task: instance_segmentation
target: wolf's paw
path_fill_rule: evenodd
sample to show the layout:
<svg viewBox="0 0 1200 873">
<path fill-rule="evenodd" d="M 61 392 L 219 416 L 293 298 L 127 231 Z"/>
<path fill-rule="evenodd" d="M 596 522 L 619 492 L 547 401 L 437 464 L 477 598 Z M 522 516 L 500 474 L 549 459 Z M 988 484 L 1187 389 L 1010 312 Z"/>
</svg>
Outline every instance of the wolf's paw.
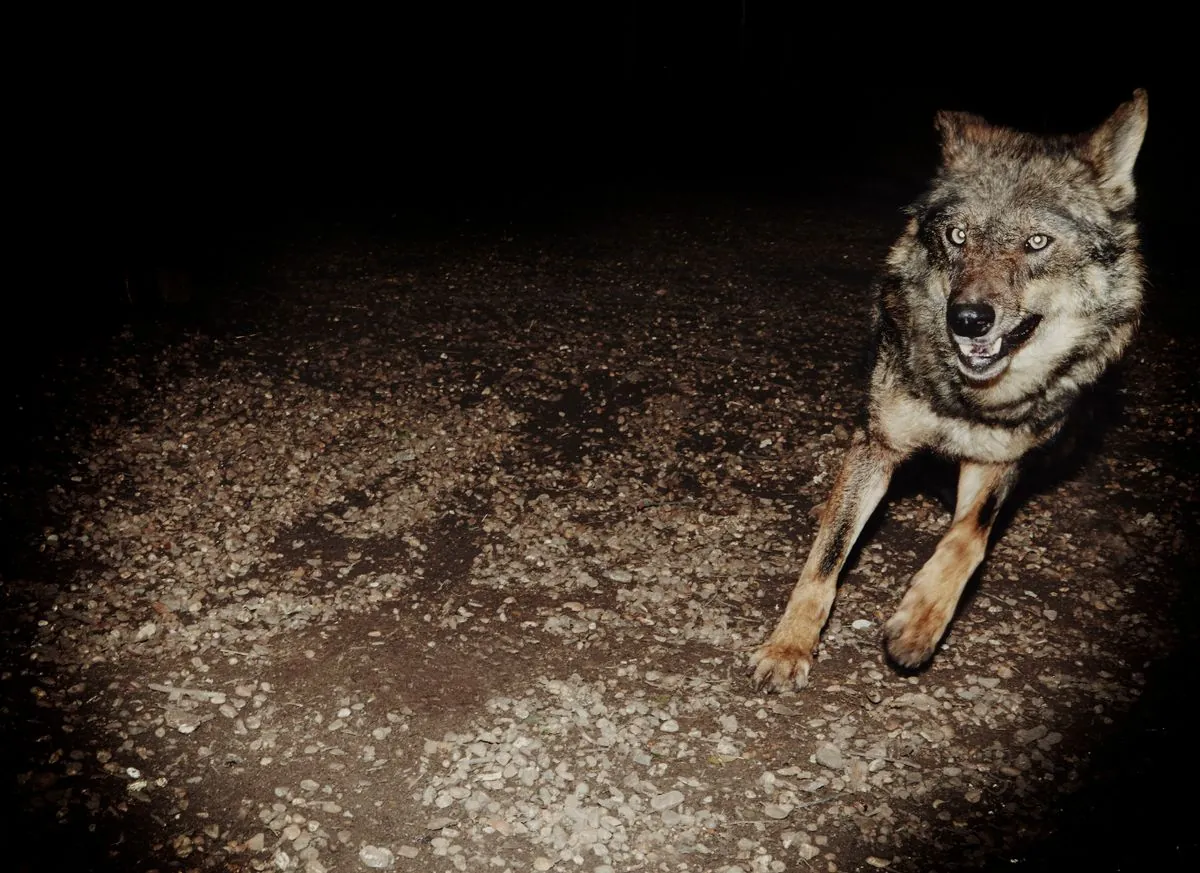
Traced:
<svg viewBox="0 0 1200 873">
<path fill-rule="evenodd" d="M 812 653 L 800 647 L 788 644 L 768 642 L 758 648 L 751 657 L 751 665 L 754 669 L 753 681 L 757 687 L 767 690 L 784 691 L 791 688 L 800 689 L 806 686 L 812 662 Z"/>
<path fill-rule="evenodd" d="M 935 604 L 923 600 L 913 603 L 906 597 L 898 610 L 886 624 L 884 629 L 889 656 L 898 664 L 908 668 L 916 668 L 930 659 L 934 653 L 945 631 L 951 617 L 949 612 Z"/>
</svg>

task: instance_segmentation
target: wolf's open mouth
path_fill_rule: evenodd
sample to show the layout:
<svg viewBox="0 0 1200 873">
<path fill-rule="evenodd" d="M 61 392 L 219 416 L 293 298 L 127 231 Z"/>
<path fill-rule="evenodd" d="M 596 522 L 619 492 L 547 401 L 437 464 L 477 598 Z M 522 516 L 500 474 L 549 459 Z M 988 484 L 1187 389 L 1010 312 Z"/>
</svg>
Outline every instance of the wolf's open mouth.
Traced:
<svg viewBox="0 0 1200 873">
<path fill-rule="evenodd" d="M 1007 365 L 1007 358 L 1031 337 L 1042 320 L 1042 315 L 1032 314 L 1027 316 L 1006 334 L 995 336 L 988 340 L 966 338 L 954 336 L 960 368 L 968 378 L 977 381 L 987 381 L 999 375 Z"/>
</svg>

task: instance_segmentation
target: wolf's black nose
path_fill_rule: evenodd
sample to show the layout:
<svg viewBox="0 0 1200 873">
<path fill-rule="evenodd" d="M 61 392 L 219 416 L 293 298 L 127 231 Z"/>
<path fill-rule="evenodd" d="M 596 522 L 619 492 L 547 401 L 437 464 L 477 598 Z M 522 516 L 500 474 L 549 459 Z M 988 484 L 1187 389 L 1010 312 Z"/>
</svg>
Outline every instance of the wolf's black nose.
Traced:
<svg viewBox="0 0 1200 873">
<path fill-rule="evenodd" d="M 987 333 L 995 321 L 995 311 L 991 305 L 984 303 L 954 304 L 948 308 L 947 321 L 952 332 L 957 336 L 969 338 L 977 338 Z"/>
</svg>

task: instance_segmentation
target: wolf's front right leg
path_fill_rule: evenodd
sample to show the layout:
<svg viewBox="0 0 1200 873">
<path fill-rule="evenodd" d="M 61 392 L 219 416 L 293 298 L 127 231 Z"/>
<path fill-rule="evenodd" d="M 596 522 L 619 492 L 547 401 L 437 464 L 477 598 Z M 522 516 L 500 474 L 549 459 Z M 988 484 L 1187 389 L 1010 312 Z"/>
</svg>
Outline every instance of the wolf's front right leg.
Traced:
<svg viewBox="0 0 1200 873">
<path fill-rule="evenodd" d="M 939 543 L 934 554 L 915 576 L 896 613 L 885 626 L 889 655 L 900 665 L 911 668 L 919 666 L 931 657 L 949 625 L 965 586 L 985 557 L 989 536 L 999 508 L 1015 483 L 1018 472 L 1017 464 L 986 464 L 963 462 L 961 466 L 955 514 L 951 528 Z"/>
<path fill-rule="evenodd" d="M 901 458 L 897 453 L 860 432 L 855 438 L 828 498 L 816 538 L 799 580 L 793 590 L 784 613 L 771 636 L 751 657 L 755 684 L 780 690 L 806 685 L 814 651 L 834 601 L 839 573 L 855 541 L 886 491 L 894 468 Z"/>
</svg>

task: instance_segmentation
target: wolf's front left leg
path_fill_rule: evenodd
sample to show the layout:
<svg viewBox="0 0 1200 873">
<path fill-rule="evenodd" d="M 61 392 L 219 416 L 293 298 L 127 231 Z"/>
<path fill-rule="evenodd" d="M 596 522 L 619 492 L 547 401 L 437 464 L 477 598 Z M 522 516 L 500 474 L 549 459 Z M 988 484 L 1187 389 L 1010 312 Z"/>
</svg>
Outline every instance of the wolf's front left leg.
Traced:
<svg viewBox="0 0 1200 873">
<path fill-rule="evenodd" d="M 800 689 L 805 686 L 820 633 L 828 617 L 835 597 L 838 575 L 856 539 L 886 491 L 893 470 L 901 458 L 898 453 L 861 433 L 856 435 L 827 501 L 816 538 L 799 580 L 793 590 L 783 615 L 771 636 L 752 656 L 755 684 L 784 691 L 791 684 Z"/>
<path fill-rule="evenodd" d="M 889 654 L 899 665 L 916 667 L 931 657 L 953 616 L 964 587 L 985 556 L 991 529 L 999 509 L 1015 482 L 1018 469 L 1016 464 L 984 464 L 965 462 L 961 465 L 954 519 L 950 529 L 939 543 L 933 556 L 916 574 L 898 610 L 885 626 Z"/>
</svg>

